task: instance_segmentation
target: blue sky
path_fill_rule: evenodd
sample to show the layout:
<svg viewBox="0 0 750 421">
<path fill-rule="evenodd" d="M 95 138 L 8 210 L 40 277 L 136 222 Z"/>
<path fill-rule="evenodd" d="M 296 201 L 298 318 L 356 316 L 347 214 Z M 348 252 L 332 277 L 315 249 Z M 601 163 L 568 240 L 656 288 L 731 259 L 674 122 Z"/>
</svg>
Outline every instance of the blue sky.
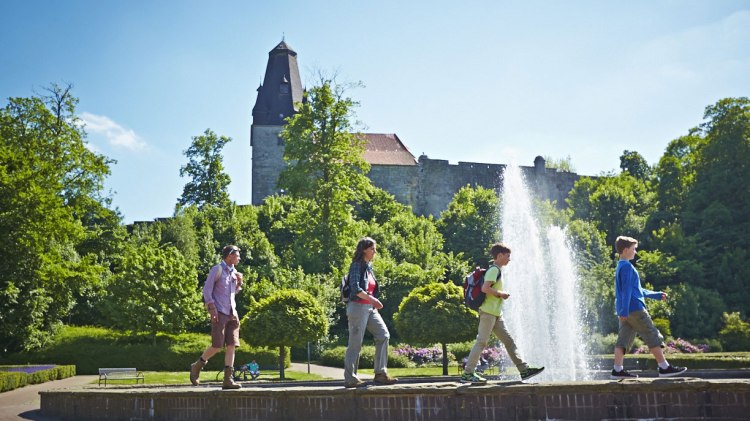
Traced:
<svg viewBox="0 0 750 421">
<path fill-rule="evenodd" d="M 251 167 L 249 135 L 256 90 L 264 74 L 268 53 L 282 38 L 297 52 L 304 84 L 313 84 L 317 71 L 336 72 L 339 81 L 361 81 L 365 86 L 349 92 L 358 103 L 357 116 L 368 132 L 396 133 L 417 157 L 423 153 L 434 159 L 531 165 L 535 156 L 568 157 L 579 174 L 593 175 L 619 168 L 619 157 L 625 149 L 639 151 L 652 165 L 658 161 L 668 142 L 701 123 L 705 107 L 724 97 L 750 96 L 750 1 L 464 1 L 166 1 L 77 1 L 3 0 L 0 4 L 0 105 L 9 97 L 27 97 L 53 83 L 72 83 L 79 102 L 78 112 L 87 123 L 90 147 L 117 161 L 106 184 L 126 223 L 171 215 L 187 179 L 178 176 L 192 138 L 208 128 L 234 140 L 224 148 L 225 167 L 232 180 L 230 198 L 241 204 L 250 203 Z"/>
</svg>

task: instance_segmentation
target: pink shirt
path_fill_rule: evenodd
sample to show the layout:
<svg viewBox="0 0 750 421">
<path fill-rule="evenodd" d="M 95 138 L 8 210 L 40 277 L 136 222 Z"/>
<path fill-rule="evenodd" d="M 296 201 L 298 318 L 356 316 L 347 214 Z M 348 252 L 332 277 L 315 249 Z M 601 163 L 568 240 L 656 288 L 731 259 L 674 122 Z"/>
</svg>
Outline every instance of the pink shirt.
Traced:
<svg viewBox="0 0 750 421">
<path fill-rule="evenodd" d="M 233 315 L 237 316 L 236 309 L 235 294 L 241 290 L 237 285 L 234 266 L 229 266 L 223 260 L 221 263 L 212 267 L 203 288 L 203 298 L 206 305 L 214 304 L 218 312 L 228 315 Z"/>
</svg>

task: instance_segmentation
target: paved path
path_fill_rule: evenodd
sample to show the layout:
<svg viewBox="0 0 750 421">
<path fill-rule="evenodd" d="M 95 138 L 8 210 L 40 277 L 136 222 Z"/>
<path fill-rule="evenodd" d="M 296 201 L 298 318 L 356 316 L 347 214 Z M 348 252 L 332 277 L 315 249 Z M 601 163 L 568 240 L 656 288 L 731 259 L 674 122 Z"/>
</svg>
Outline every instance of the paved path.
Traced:
<svg viewBox="0 0 750 421">
<path fill-rule="evenodd" d="M 35 421 L 57 421 L 57 419 L 42 416 L 39 412 L 40 406 L 40 399 L 39 392 L 54 389 L 61 389 L 80 386 L 89 384 L 99 377 L 95 375 L 81 375 L 70 377 L 65 379 L 31 385 L 5 392 L 0 393 L 0 421 L 34 420 Z"/>
<path fill-rule="evenodd" d="M 309 367 L 309 373 L 315 374 L 335 380 L 343 380 L 344 376 L 344 372 L 343 368 L 332 367 L 310 364 Z M 290 370 L 306 373 L 308 372 L 308 363 L 292 363 L 291 365 Z M 373 375 L 359 374 L 360 379 L 372 379 Z"/>
</svg>

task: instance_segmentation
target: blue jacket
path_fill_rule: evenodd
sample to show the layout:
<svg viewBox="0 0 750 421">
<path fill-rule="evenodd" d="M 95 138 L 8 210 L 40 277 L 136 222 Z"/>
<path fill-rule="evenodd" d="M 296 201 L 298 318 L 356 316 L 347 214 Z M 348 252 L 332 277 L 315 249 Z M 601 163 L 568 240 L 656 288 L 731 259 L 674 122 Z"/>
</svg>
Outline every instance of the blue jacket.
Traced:
<svg viewBox="0 0 750 421">
<path fill-rule="evenodd" d="M 655 292 L 641 287 L 639 275 L 632 263 L 627 260 L 621 259 L 618 263 L 615 273 L 616 314 L 621 317 L 626 317 L 632 312 L 646 309 L 644 298 L 661 299 L 663 292 Z"/>
</svg>

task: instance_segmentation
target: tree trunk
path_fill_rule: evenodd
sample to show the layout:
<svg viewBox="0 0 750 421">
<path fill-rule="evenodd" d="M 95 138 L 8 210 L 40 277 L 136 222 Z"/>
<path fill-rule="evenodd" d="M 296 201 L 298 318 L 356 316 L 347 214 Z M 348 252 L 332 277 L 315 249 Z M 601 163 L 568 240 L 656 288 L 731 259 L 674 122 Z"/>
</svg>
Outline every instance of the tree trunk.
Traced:
<svg viewBox="0 0 750 421">
<path fill-rule="evenodd" d="M 280 379 L 283 380 L 285 379 L 285 375 L 284 371 L 285 367 L 284 361 L 285 363 L 285 348 L 282 344 L 279 349 L 279 357 L 280 375 Z"/>
</svg>

